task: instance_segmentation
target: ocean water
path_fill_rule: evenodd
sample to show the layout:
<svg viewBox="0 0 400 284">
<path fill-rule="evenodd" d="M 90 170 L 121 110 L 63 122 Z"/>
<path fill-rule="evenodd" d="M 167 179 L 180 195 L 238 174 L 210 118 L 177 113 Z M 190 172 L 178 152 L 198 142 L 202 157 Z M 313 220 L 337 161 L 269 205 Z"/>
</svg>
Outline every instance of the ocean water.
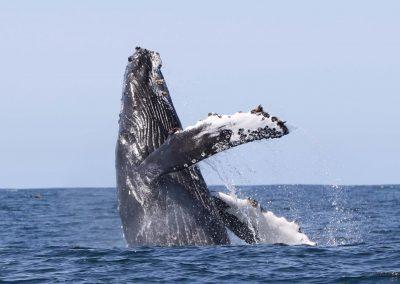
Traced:
<svg viewBox="0 0 400 284">
<path fill-rule="evenodd" d="M 75 283 L 156 282 L 227 282 L 232 283 L 245 281 L 256 282 L 300 282 L 321 283 L 338 282 L 351 283 L 355 282 L 370 283 L 400 282 L 400 186 L 356 186 L 280 185 L 276 186 L 246 186 L 238 188 L 238 196 L 245 197 L 249 196 L 258 200 L 264 208 L 290 220 L 296 220 L 311 240 L 317 242 L 316 246 L 290 246 L 279 244 L 236 245 L 197 247 L 147 247 L 127 248 L 123 239 L 117 209 L 116 192 L 115 188 L 33 189 L 0 189 L 0 282 L 46 283 L 69 282 Z M 225 187 L 211 187 L 211 191 L 226 191 Z"/>
</svg>

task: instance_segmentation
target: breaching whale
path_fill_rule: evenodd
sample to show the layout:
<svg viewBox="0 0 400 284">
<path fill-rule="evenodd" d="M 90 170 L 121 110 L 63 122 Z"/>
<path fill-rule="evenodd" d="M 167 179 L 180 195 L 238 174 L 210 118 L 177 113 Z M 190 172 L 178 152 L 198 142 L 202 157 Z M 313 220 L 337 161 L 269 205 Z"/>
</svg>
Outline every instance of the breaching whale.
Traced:
<svg viewBox="0 0 400 284">
<path fill-rule="evenodd" d="M 129 246 L 144 245 L 193 245 L 230 244 L 227 232 L 227 227 L 239 237 L 249 243 L 256 242 L 257 238 L 242 219 L 226 212 L 231 206 L 222 198 L 211 196 L 197 163 L 217 153 L 254 140 L 279 138 L 289 133 L 285 123 L 276 117 L 270 115 L 260 106 L 249 112 L 240 112 L 230 115 L 222 115 L 211 113 L 204 119 L 194 125 L 183 129 L 174 107 L 164 78 L 161 72 L 161 60 L 159 54 L 153 51 L 137 47 L 133 55 L 129 57 L 124 77 L 121 111 L 119 117 L 119 130 L 116 148 L 116 167 L 118 195 L 118 204 L 124 236 Z"/>
</svg>

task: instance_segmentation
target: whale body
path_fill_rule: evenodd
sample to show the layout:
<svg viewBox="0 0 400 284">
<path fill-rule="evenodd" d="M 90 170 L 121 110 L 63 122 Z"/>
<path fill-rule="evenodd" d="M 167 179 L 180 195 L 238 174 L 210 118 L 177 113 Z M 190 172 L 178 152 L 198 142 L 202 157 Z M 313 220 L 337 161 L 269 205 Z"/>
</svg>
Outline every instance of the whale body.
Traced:
<svg viewBox="0 0 400 284">
<path fill-rule="evenodd" d="M 174 107 L 164 78 L 161 72 L 161 61 L 159 53 L 138 47 L 128 61 L 124 77 L 121 111 L 119 117 L 119 129 L 116 150 L 116 170 L 119 211 L 125 240 L 129 246 L 148 245 L 196 245 L 229 244 L 226 220 L 223 216 L 224 201 L 220 198 L 217 204 L 209 191 L 198 166 L 198 162 L 227 149 L 256 140 L 278 138 L 290 133 L 283 121 L 266 113 L 261 106 L 249 112 L 239 112 L 229 115 L 220 115 L 213 113 L 194 125 L 183 129 Z M 238 228 L 238 232 L 248 232 L 240 227 L 247 225 L 238 219 L 238 223 L 230 226 Z M 239 237 L 246 240 L 253 239 L 244 233 L 238 233 Z"/>
</svg>

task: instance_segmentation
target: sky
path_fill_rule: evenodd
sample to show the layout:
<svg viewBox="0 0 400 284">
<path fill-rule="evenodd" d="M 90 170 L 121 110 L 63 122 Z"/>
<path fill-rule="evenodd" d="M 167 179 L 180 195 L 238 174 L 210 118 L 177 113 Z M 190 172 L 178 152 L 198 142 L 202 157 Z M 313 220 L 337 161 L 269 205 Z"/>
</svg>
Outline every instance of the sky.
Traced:
<svg viewBox="0 0 400 284">
<path fill-rule="evenodd" d="M 163 72 L 176 108 L 185 127 L 213 112 L 224 114 L 250 110 L 259 104 L 297 129 L 282 139 L 246 144 L 222 153 L 200 165 L 209 184 L 233 183 L 238 184 L 289 184 L 294 183 L 317 184 L 400 184 L 400 30 L 400 1 L 196 1 L 72 1 L 1 1 L 0 8 L 0 188 L 55 187 L 80 187 L 115 186 L 114 150 L 117 136 L 123 73 L 129 56 L 139 46 L 158 51 L 163 61 Z"/>
</svg>

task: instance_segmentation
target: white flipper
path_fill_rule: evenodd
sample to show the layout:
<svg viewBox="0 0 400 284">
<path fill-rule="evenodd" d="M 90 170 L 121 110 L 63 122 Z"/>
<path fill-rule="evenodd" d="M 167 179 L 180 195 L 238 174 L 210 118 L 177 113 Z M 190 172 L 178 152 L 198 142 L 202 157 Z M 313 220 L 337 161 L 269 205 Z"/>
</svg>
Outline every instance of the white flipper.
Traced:
<svg viewBox="0 0 400 284">
<path fill-rule="evenodd" d="M 248 199 L 242 199 L 219 192 L 216 198 L 222 200 L 225 204 L 224 208 L 219 207 L 220 212 L 222 209 L 228 224 L 232 216 L 236 222 L 234 225 L 240 222 L 240 227 L 237 226 L 240 237 L 250 243 L 281 243 L 291 245 L 309 245 L 313 246 L 316 244 L 310 240 L 307 235 L 301 232 L 299 225 L 294 222 L 290 222 L 283 217 L 277 217 L 274 213 L 262 209 L 254 200 Z M 247 239 L 254 240 L 250 242 L 240 234 L 244 232 L 243 227 L 247 227 Z M 237 231 L 234 227 L 230 230 Z"/>
<path fill-rule="evenodd" d="M 165 143 L 147 157 L 140 166 L 141 175 L 147 177 L 150 181 L 164 174 L 181 170 L 217 153 L 242 144 L 257 140 L 279 138 L 289 133 L 288 129 L 282 121 L 275 117 L 272 117 L 259 106 L 250 112 L 239 112 L 232 115 L 225 115 L 211 114 L 205 119 L 200 121 L 193 126 L 188 127 L 184 130 L 173 130 Z"/>
</svg>

